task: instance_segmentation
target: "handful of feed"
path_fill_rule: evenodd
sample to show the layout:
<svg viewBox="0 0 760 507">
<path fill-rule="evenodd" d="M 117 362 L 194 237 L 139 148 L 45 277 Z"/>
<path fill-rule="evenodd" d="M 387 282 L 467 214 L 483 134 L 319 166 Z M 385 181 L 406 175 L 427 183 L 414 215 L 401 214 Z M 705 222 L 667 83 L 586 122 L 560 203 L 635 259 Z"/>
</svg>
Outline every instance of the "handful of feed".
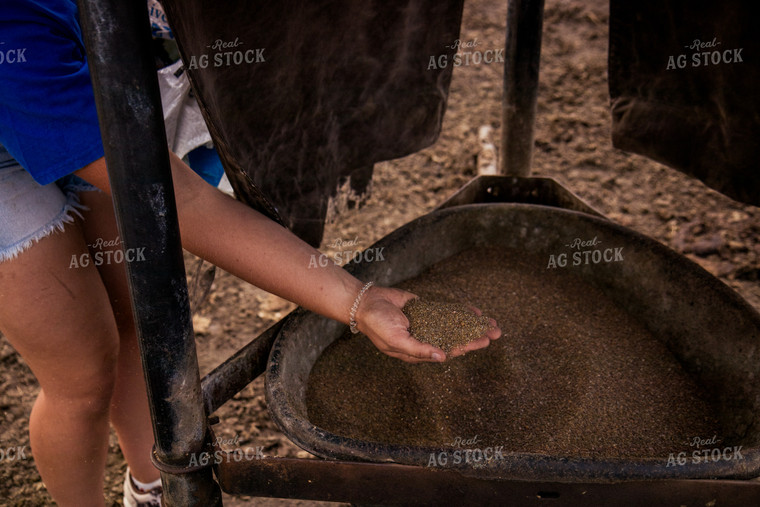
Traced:
<svg viewBox="0 0 760 507">
<path fill-rule="evenodd" d="M 410 322 L 409 331 L 414 338 L 421 342 L 430 344 L 441 349 L 448 355 L 452 350 L 465 345 L 481 337 L 492 327 L 490 318 L 482 315 L 478 316 L 468 307 L 460 304 L 444 303 L 415 298 L 407 302 L 402 310 Z"/>
</svg>

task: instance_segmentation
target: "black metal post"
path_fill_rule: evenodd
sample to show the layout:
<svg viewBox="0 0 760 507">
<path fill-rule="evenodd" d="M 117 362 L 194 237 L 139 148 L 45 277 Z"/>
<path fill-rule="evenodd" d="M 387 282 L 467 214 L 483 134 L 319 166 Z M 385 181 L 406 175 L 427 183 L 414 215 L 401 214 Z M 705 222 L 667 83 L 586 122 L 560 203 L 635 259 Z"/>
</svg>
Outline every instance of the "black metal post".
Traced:
<svg viewBox="0 0 760 507">
<path fill-rule="evenodd" d="M 501 152 L 501 173 L 506 175 L 529 176 L 531 169 L 534 133 L 544 6 L 544 0 L 509 0 L 508 8 L 505 59 Z"/>
<path fill-rule="evenodd" d="M 206 416 L 203 406 L 174 195 L 158 85 L 150 47 L 151 43 L 146 3 L 118 0 L 79 0 L 81 22 L 84 34 L 119 230 L 125 249 L 144 248 L 145 261 L 126 263 L 131 296 L 147 385 L 156 446 L 154 458 L 159 463 L 177 467 L 178 474 L 162 472 L 165 506 L 221 506 L 221 494 L 209 467 L 184 474 L 190 455 L 203 451 L 206 435 Z"/>
</svg>

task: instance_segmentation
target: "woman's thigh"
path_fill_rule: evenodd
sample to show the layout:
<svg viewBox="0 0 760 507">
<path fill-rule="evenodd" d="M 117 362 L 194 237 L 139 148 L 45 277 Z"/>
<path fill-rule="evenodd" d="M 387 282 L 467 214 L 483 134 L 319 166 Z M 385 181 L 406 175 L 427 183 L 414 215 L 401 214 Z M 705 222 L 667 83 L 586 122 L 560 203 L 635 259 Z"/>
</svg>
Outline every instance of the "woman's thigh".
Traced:
<svg viewBox="0 0 760 507">
<path fill-rule="evenodd" d="M 135 249 L 126 257 L 122 248 L 122 243 L 118 230 L 111 197 L 103 192 L 84 192 L 80 194 L 82 204 L 89 209 L 83 212 L 84 220 L 82 227 L 83 236 L 89 248 L 90 257 L 95 264 L 107 291 L 120 333 L 134 334 L 134 326 L 132 309 L 126 274 L 126 261 L 144 262 L 146 253 L 145 248 Z"/>
<path fill-rule="evenodd" d="M 0 262 L 0 330 L 31 368 L 48 398 L 91 400 L 95 397 L 107 400 L 111 393 L 119 349 L 118 334 L 107 292 L 96 268 L 92 263 L 77 262 L 89 255 L 80 222 L 65 223 L 58 214 L 52 231 L 23 248 L 14 250 L 14 257 Z M 19 206 L 7 206 L 11 198 L 27 203 L 40 198 L 32 188 L 19 193 L 17 184 L 4 183 L 0 172 L 0 200 L 7 202 L 3 213 L 5 221 L 13 222 L 15 228 L 30 214 L 14 217 L 10 214 Z"/>
</svg>

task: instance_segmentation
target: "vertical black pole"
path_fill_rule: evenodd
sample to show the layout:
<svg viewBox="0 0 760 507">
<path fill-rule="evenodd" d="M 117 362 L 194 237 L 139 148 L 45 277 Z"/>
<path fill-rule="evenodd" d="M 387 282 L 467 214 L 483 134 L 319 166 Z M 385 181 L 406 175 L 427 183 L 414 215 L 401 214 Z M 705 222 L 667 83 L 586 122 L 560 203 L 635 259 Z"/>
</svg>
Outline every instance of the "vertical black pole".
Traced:
<svg viewBox="0 0 760 507">
<path fill-rule="evenodd" d="M 505 57 L 504 90 L 502 123 L 503 127 L 501 147 L 501 173 L 507 175 L 528 176 L 531 171 L 540 56 L 544 4 L 544 0 L 509 0 L 508 6 Z"/>
<path fill-rule="evenodd" d="M 192 454 L 203 451 L 206 434 L 206 416 L 202 402 L 199 373 L 191 320 L 175 202 L 157 78 L 152 55 L 146 2 L 117 0 L 79 0 L 80 12 L 119 230 L 125 249 L 144 249 L 144 258 L 126 264 L 143 365 L 145 372 L 156 446 L 156 459 L 161 463 L 183 467 L 188 463 Z M 221 506 L 221 494 L 209 468 L 186 474 L 162 473 L 165 506 Z"/>
</svg>

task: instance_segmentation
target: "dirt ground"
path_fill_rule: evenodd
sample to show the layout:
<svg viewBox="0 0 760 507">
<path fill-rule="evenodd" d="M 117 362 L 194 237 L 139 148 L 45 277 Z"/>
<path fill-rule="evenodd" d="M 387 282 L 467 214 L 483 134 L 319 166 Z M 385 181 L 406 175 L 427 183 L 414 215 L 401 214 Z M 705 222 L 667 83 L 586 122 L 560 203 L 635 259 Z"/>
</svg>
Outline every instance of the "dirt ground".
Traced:
<svg viewBox="0 0 760 507">
<path fill-rule="evenodd" d="M 734 202 L 676 171 L 643 158 L 611 148 L 607 82 L 607 48 L 608 2 L 604 0 L 546 0 L 543 47 L 533 169 L 536 175 L 553 177 L 614 221 L 652 237 L 687 256 L 731 286 L 760 311 L 760 209 Z M 500 132 L 502 66 L 482 64 L 455 68 L 442 135 L 433 146 L 409 157 L 376 165 L 372 196 L 362 210 L 339 216 L 327 229 L 322 250 L 330 253 L 335 240 L 355 240 L 362 249 L 407 222 L 435 208 L 475 175 L 479 149 L 478 128 L 486 124 L 494 129 L 496 140 Z M 207 372 L 293 308 L 290 303 L 270 295 L 226 273 L 219 271 L 208 298 L 194 314 L 201 373 Z M 0 338 L 0 448 L 24 447 L 25 459 L 0 461 L 0 505 L 52 505 L 35 468 L 28 438 L 28 418 L 38 387 L 24 361 Z M 239 447 L 263 446 L 266 456 L 309 456 L 281 434 L 267 414 L 263 381 L 260 377 L 218 411 L 222 422 L 214 428 L 221 437 L 237 439 Z M 460 40 L 479 42 L 482 49 L 504 48 L 505 0 L 467 0 Z M 106 486 L 108 505 L 121 505 L 121 487 L 125 464 L 112 434 Z M 310 505 L 314 503 L 264 500 L 257 505 Z M 227 498 L 225 505 L 248 505 L 252 500 Z M 188 269 L 194 269 L 195 261 L 188 255 Z"/>
</svg>

